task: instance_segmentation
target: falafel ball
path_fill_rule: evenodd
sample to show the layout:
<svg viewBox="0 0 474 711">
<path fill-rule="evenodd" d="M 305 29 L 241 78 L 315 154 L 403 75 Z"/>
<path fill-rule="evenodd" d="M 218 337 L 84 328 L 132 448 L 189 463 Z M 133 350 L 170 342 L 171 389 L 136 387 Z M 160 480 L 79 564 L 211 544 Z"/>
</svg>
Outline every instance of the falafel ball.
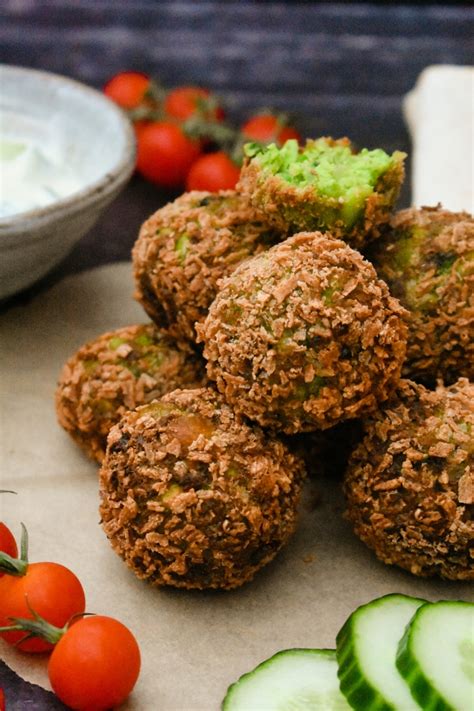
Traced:
<svg viewBox="0 0 474 711">
<path fill-rule="evenodd" d="M 237 188 L 247 195 L 255 207 L 265 211 L 266 217 L 280 229 L 292 232 L 307 230 L 330 231 L 333 236 L 345 240 L 355 247 L 360 248 L 380 234 L 380 227 L 389 220 L 390 213 L 397 199 L 404 176 L 404 162 L 405 154 L 397 151 L 390 156 L 381 149 L 356 151 L 348 138 L 336 139 L 325 137 L 315 140 L 308 140 L 304 146 L 299 146 L 296 140 L 289 140 L 281 147 L 274 145 L 247 144 L 245 148 L 246 156 Z"/>
<path fill-rule="evenodd" d="M 102 525 L 113 547 L 137 576 L 155 585 L 168 585 L 180 588 L 208 588 L 231 589 L 251 580 L 256 572 L 272 559 L 293 533 L 304 466 L 281 442 L 270 437 L 257 427 L 251 427 L 230 409 L 219 394 L 209 388 L 177 390 L 152 403 L 127 414 L 109 433 L 107 452 L 100 475 Z"/>
<path fill-rule="evenodd" d="M 237 192 L 229 190 L 217 193 L 199 192 L 195 191 L 184 194 L 152 215 L 143 225 L 132 253 L 136 286 L 135 297 L 159 326 L 167 327 L 191 341 L 195 340 L 194 322 L 203 320 L 217 291 L 217 283 L 220 278 L 231 273 L 239 263 L 248 257 L 267 248 L 282 236 L 269 227 L 262 213 L 256 210 Z"/>
<path fill-rule="evenodd" d="M 206 378 L 202 361 L 190 348 L 177 342 L 152 324 L 130 326 L 106 333 L 82 346 L 65 364 L 61 373 L 56 393 L 56 410 L 59 423 L 85 451 L 91 458 L 101 462 L 104 457 L 108 432 L 126 411 L 149 402 L 178 387 L 195 387 L 205 384 Z"/>
<path fill-rule="evenodd" d="M 347 503 L 347 518 L 352 522 L 356 534 L 385 563 L 399 566 L 418 576 L 438 575 L 451 580 L 474 580 L 474 385 L 461 378 L 457 383 L 447 388 L 440 387 L 434 392 L 419 384 L 406 380 L 401 381 L 396 396 L 382 409 L 365 422 L 365 438 L 352 454 L 345 477 L 344 486 Z"/>
<path fill-rule="evenodd" d="M 289 434 L 328 428 L 343 420 L 356 418 L 372 411 L 388 397 L 398 382 L 405 353 L 406 329 L 403 319 L 405 312 L 383 282 L 379 280 L 372 265 L 345 243 L 320 233 L 300 233 L 244 263 L 224 281 L 204 323 L 197 327 L 200 340 L 204 342 L 204 355 L 208 360 L 207 371 L 230 405 L 258 423 Z"/>
<path fill-rule="evenodd" d="M 397 213 L 391 221 L 390 230 L 375 245 L 369 256 L 380 277 L 386 281 L 391 291 L 409 312 L 409 332 L 407 346 L 407 358 L 403 370 L 404 375 L 432 386 L 440 377 L 447 383 L 453 383 L 460 375 L 474 381 L 474 220 L 467 212 L 456 213 L 445 210 L 438 206 L 404 210 Z"/>
</svg>

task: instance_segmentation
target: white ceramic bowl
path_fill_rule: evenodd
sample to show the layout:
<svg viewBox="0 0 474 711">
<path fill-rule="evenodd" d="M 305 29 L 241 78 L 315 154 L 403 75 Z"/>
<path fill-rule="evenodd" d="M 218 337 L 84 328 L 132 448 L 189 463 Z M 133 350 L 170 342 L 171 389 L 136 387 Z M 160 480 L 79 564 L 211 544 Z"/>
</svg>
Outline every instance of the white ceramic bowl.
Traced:
<svg viewBox="0 0 474 711">
<path fill-rule="evenodd" d="M 80 186 L 77 191 L 44 207 L 33 209 L 0 219 L 0 299 L 11 295 L 35 282 L 65 257 L 72 247 L 94 224 L 102 211 L 118 194 L 133 172 L 135 160 L 135 143 L 133 130 L 130 123 L 119 108 L 98 91 L 68 78 L 42 71 L 5 65 L 0 65 L 0 107 L 12 121 L 21 122 L 20 128 L 27 136 L 39 130 L 44 141 L 59 140 L 69 165 L 80 178 Z"/>
</svg>

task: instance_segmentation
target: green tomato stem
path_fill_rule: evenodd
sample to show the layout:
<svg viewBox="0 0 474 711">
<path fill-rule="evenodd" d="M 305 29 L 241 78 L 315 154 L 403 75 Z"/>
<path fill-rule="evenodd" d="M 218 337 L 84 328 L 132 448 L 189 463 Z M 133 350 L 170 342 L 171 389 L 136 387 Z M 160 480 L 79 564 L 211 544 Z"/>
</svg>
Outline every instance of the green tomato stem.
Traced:
<svg viewBox="0 0 474 711">
<path fill-rule="evenodd" d="M 37 637 L 42 639 L 55 646 L 68 630 L 72 622 L 77 618 L 93 615 L 95 613 L 77 613 L 70 618 L 62 628 L 53 625 L 46 620 L 30 606 L 27 600 L 27 605 L 33 617 L 31 618 L 9 617 L 13 624 L 0 627 L 0 633 L 4 632 L 23 631 L 27 634 L 16 643 L 20 644 L 28 639 Z"/>
<path fill-rule="evenodd" d="M 0 551 L 0 572 L 10 575 L 20 577 L 24 576 L 26 574 L 28 567 L 28 533 L 25 525 L 21 523 L 22 530 L 20 548 L 20 557 L 16 558 L 10 557 L 7 553 Z"/>
<path fill-rule="evenodd" d="M 43 618 L 33 611 L 34 619 L 11 617 L 13 624 L 6 626 L 0 627 L 0 632 L 24 631 L 27 635 L 19 641 L 21 642 L 34 637 L 38 637 L 43 639 L 49 643 L 55 645 L 60 640 L 67 630 L 67 624 L 64 628 L 59 628 L 49 623 Z"/>
</svg>

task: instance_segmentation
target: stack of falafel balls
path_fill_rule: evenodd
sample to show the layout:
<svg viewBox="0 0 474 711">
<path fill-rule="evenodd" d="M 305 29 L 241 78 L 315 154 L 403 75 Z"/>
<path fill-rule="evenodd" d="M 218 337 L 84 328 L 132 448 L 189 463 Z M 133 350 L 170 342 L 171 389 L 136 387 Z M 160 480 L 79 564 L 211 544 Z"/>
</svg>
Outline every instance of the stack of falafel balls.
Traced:
<svg viewBox="0 0 474 711">
<path fill-rule="evenodd" d="M 100 463 L 101 519 L 112 546 L 137 576 L 153 584 L 187 588 L 234 588 L 250 580 L 286 543 L 296 528 L 298 503 L 306 468 L 331 475 L 343 464 L 346 514 L 356 533 L 385 563 L 398 565 L 416 575 L 474 581 L 474 384 L 474 290 L 474 220 L 466 213 L 451 213 L 438 206 L 392 212 L 404 177 L 404 154 L 364 149 L 357 152 L 347 139 L 321 138 L 300 146 L 293 140 L 280 147 L 248 145 L 237 191 L 186 193 L 151 216 L 143 225 L 133 250 L 136 296 L 153 322 L 109 332 L 82 347 L 64 366 L 56 396 L 58 420 L 88 455 Z"/>
</svg>

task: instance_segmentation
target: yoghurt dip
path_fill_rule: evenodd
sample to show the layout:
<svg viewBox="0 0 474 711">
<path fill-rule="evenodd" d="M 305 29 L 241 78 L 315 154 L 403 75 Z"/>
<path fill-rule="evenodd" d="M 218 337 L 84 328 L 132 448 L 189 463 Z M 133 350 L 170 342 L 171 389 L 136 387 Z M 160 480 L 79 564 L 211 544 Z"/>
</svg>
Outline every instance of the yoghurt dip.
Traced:
<svg viewBox="0 0 474 711">
<path fill-rule="evenodd" d="M 60 148 L 60 142 L 56 145 L 51 141 L 42 142 L 29 136 L 7 135 L 2 131 L 0 138 L 0 219 L 33 209 L 44 207 L 79 190 L 83 184 L 81 177 L 68 165 L 66 155 Z"/>
</svg>

